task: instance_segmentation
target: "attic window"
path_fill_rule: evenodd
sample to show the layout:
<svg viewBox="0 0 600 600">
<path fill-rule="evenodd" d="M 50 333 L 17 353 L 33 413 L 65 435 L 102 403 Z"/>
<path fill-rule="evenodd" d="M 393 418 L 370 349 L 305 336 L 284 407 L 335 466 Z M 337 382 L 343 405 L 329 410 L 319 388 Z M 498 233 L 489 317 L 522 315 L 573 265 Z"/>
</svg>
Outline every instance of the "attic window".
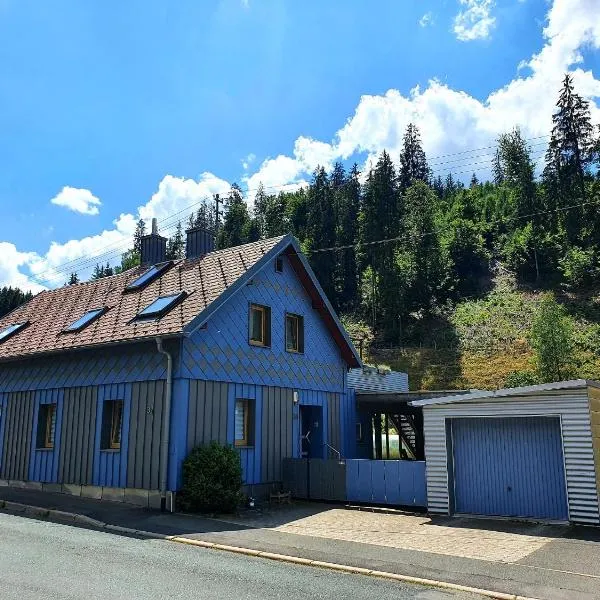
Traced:
<svg viewBox="0 0 600 600">
<path fill-rule="evenodd" d="M 278 273 L 283 273 L 284 267 L 283 257 L 280 254 L 275 260 L 275 271 Z"/>
<path fill-rule="evenodd" d="M 100 308 L 98 309 L 94 309 L 87 312 L 82 316 L 67 327 L 65 328 L 64 332 L 75 332 L 79 331 L 84 328 L 104 313 L 106 309 L 104 308 Z"/>
<path fill-rule="evenodd" d="M 22 323 L 14 324 L 7 327 L 1 330 L 0 331 L 0 342 L 3 342 L 11 336 L 15 334 L 26 326 L 29 322 L 24 322 Z"/>
<path fill-rule="evenodd" d="M 172 309 L 175 305 L 181 301 L 187 296 L 186 292 L 179 292 L 179 293 L 163 296 L 158 298 L 145 308 L 136 316 L 135 320 L 143 320 L 158 319 Z"/>
<path fill-rule="evenodd" d="M 161 263 L 162 264 L 153 265 L 140 276 L 124 288 L 127 291 L 133 291 L 141 289 L 150 283 L 165 271 L 172 265 L 172 261 Z"/>
</svg>

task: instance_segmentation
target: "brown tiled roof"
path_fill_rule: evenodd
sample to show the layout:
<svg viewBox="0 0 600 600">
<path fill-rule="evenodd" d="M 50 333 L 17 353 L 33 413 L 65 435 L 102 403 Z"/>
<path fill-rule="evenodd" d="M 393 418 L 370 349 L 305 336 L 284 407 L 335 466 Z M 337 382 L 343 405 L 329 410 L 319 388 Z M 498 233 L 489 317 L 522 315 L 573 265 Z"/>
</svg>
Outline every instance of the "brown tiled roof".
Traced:
<svg viewBox="0 0 600 600">
<path fill-rule="evenodd" d="M 176 261 L 172 267 L 141 290 L 124 293 L 125 287 L 146 271 L 147 267 L 139 267 L 120 274 L 85 283 L 66 286 L 55 290 L 42 292 L 27 303 L 0 319 L 0 331 L 9 325 L 29 321 L 29 325 L 0 344 L 0 361 L 50 352 L 88 347 L 102 344 L 132 341 L 148 338 L 181 334 L 186 326 L 284 238 L 278 237 L 214 252 L 196 259 Z M 173 294 L 182 291 L 188 292 L 188 297 L 157 321 L 131 322 L 135 316 L 158 297 Z M 64 329 L 89 311 L 104 307 L 108 309 L 102 316 L 78 332 L 64 334 Z"/>
</svg>

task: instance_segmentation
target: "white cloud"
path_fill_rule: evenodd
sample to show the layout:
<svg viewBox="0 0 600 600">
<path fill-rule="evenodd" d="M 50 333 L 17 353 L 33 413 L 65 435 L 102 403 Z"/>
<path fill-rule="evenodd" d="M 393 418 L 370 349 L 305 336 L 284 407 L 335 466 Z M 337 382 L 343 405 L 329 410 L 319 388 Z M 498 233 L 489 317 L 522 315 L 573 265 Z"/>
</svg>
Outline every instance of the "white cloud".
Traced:
<svg viewBox="0 0 600 600">
<path fill-rule="evenodd" d="M 433 25 L 434 21 L 433 20 L 433 14 L 430 10 L 422 16 L 418 23 L 423 28 L 428 26 Z"/>
<path fill-rule="evenodd" d="M 459 0 L 460 4 L 463 8 L 456 16 L 454 20 L 454 32 L 460 41 L 469 41 L 488 38 L 495 23 L 495 17 L 491 16 L 491 11 L 494 6 L 494 0 Z"/>
<path fill-rule="evenodd" d="M 484 99 L 479 99 L 434 79 L 423 88 L 415 87 L 407 96 L 392 88 L 383 95 L 366 95 L 361 98 L 353 114 L 328 142 L 302 136 L 298 138 L 290 155 L 281 154 L 263 161 L 253 173 L 249 171 L 243 178 L 251 200 L 260 182 L 271 192 L 304 186 L 317 164 L 329 168 L 335 160 L 355 159 L 368 164 L 385 148 L 397 159 L 406 125 L 413 120 L 420 128 L 425 149 L 430 158 L 490 146 L 499 134 L 519 124 L 528 138 L 549 134 L 555 101 L 565 71 L 573 71 L 576 89 L 591 100 L 592 119 L 600 124 L 600 110 L 595 100 L 600 98 L 600 79 L 595 78 L 591 70 L 585 70 L 581 50 L 585 46 L 596 50 L 600 48 L 600 20 L 596 18 L 598 0 L 555 0 L 547 15 L 543 48 L 523 63 L 526 71 Z M 112 248 L 117 259 L 120 250 L 128 247 L 137 218 L 167 220 L 161 228 L 173 226 L 179 218 L 186 219 L 188 207 L 215 193 L 226 194 L 230 184 L 210 173 L 203 173 L 197 180 L 165 176 L 151 199 L 132 214 L 120 215 L 111 229 L 94 236 L 61 244 L 53 243 L 44 255 L 19 252 L 10 244 L 10 251 L 0 247 L 0 285 L 11 282 L 27 289 L 33 282 L 25 273 L 38 274 L 47 285 L 61 285 L 67 278 L 69 267 L 61 265 L 70 260 L 87 260 L 88 273 L 99 254 Z M 488 175 L 492 150 L 430 160 L 435 173 L 444 175 L 451 170 L 467 179 L 474 170 L 482 180 Z M 171 216 L 185 208 L 181 215 Z M 55 274 L 58 268 L 66 273 Z M 543 154 L 543 146 L 536 151 Z M 85 270 L 78 269 L 83 277 Z"/>
<path fill-rule="evenodd" d="M 31 291 L 35 293 L 42 291 L 44 287 L 34 282 L 26 275 L 21 272 L 19 268 L 29 264 L 37 256 L 33 253 L 29 253 L 19 252 L 14 244 L 6 242 L 0 242 L 0 286 L 7 286 L 18 287 L 25 291 Z"/>
<path fill-rule="evenodd" d="M 241 161 L 244 171 L 247 171 L 250 167 L 252 163 L 256 160 L 256 156 L 254 153 L 250 153 L 244 158 Z"/>
<path fill-rule="evenodd" d="M 297 139 L 292 156 L 281 155 L 265 161 L 257 172 L 246 179 L 253 189 L 262 181 L 265 186 L 276 185 L 280 186 L 306 178 L 314 167 L 307 168 L 316 161 L 327 166 L 337 159 L 345 160 L 363 155 L 367 166 L 385 147 L 396 158 L 400 150 L 404 131 L 409 122 L 415 122 L 420 128 L 425 149 L 430 157 L 467 151 L 492 145 L 499 134 L 519 125 L 526 136 L 531 138 L 548 134 L 551 127 L 551 117 L 564 72 L 573 71 L 577 90 L 589 99 L 600 98 L 600 82 L 591 71 L 582 70 L 581 47 L 600 48 L 600 20 L 596 19 L 597 0 L 555 0 L 548 13 L 544 34 L 545 42 L 540 52 L 521 62 L 520 69 L 527 68 L 527 74 L 519 76 L 484 99 L 479 99 L 433 79 L 425 88 L 415 87 L 407 96 L 392 88 L 382 95 L 366 95 L 361 98 L 354 113 L 328 144 L 303 137 Z M 443 173 L 448 171 L 463 172 L 465 178 L 475 169 L 484 179 L 489 169 L 490 156 L 484 152 L 472 153 L 432 161 L 433 170 Z M 591 102 L 592 119 L 600 124 L 600 111 L 596 103 Z M 543 148 L 537 146 L 538 155 L 543 153 Z"/>
<path fill-rule="evenodd" d="M 101 206 L 101 201 L 88 190 L 65 186 L 55 197 L 51 199 L 51 203 L 60 206 L 64 207 L 74 212 L 86 215 L 99 215 L 99 206 Z"/>
<path fill-rule="evenodd" d="M 171 235 L 179 219 L 185 223 L 191 211 L 197 209 L 199 204 L 203 199 L 212 197 L 214 193 L 226 194 L 230 188 L 229 183 L 209 173 L 202 173 L 198 180 L 181 178 L 170 175 L 165 176 L 158 185 L 158 189 L 147 203 L 138 207 L 136 214 L 122 214 L 112 222 L 114 227 L 95 235 L 62 243 L 52 242 L 47 252 L 43 256 L 33 253 L 23 254 L 23 258 L 18 266 L 27 267 L 31 274 L 29 280 L 23 275 L 22 286 L 42 286 L 55 287 L 63 284 L 72 270 L 76 270 L 83 281 L 88 277 L 96 263 L 109 261 L 113 264 L 118 263 L 122 252 L 129 248 L 137 220 L 142 218 L 148 222 L 154 217 L 158 218 L 160 232 L 166 235 Z M 4 275 L 0 266 L 0 283 L 10 278 Z"/>
</svg>

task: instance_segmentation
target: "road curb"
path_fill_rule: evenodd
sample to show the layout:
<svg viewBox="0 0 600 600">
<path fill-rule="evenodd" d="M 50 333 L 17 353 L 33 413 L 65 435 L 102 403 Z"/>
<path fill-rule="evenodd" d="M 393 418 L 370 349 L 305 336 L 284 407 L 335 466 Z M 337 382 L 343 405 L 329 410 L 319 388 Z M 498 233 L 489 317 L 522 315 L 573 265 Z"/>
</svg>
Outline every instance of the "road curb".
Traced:
<svg viewBox="0 0 600 600">
<path fill-rule="evenodd" d="M 292 564 L 328 569 L 353 574 L 375 577 L 383 579 L 475 594 L 496 600 L 539 600 L 534 598 L 488 590 L 447 582 L 340 564 L 280 554 L 194 539 L 181 536 L 168 535 L 105 523 L 82 514 L 68 512 L 55 509 L 50 509 L 8 501 L 0 501 L 0 508 L 14 512 L 42 518 L 55 518 L 61 521 L 68 521 L 93 527 L 110 532 L 137 536 L 149 539 L 156 539 L 208 549 L 216 550 Z"/>
</svg>

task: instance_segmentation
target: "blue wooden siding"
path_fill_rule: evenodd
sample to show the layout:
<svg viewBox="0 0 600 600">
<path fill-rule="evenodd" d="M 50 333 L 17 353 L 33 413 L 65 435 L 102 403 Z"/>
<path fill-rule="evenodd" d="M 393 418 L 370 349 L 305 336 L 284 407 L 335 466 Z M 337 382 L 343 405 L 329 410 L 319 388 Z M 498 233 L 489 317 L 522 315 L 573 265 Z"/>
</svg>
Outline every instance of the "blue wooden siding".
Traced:
<svg viewBox="0 0 600 600">
<path fill-rule="evenodd" d="M 513 418 L 462 418 L 452 419 L 452 438 L 455 510 L 459 513 L 568 520 L 568 514 L 560 421 L 558 417 L 519 417 Z"/>
<path fill-rule="evenodd" d="M 112 487 L 126 487 L 127 475 L 127 466 L 129 431 L 131 410 L 131 384 L 113 384 L 101 386 L 98 391 L 94 452 L 93 485 Z M 123 416 L 121 436 L 120 450 L 101 450 L 101 433 L 104 402 L 112 400 L 123 400 Z"/>
<path fill-rule="evenodd" d="M 276 273 L 273 265 L 269 265 L 225 305 L 211 317 L 205 329 L 199 329 L 191 337 L 167 342 L 167 347 L 174 355 L 174 374 L 170 439 L 169 489 L 180 489 L 182 463 L 188 453 L 190 380 L 220 382 L 227 387 L 227 440 L 232 442 L 235 398 L 246 398 L 254 401 L 254 446 L 239 450 L 246 484 L 262 483 L 277 476 L 280 469 L 274 461 L 290 452 L 295 456 L 300 455 L 299 405 L 320 405 L 323 410 L 323 443 L 336 443 L 344 456 L 354 456 L 355 422 L 353 393 L 346 388 L 346 367 L 339 350 L 288 261 L 284 258 L 284 273 Z M 6 406 L 9 391 L 33 393 L 34 405 L 26 447 L 30 455 L 23 475 L 34 481 L 59 482 L 71 449 L 86 446 L 87 477 L 78 483 L 112 487 L 127 487 L 132 481 L 130 426 L 139 417 L 132 414 L 132 390 L 145 382 L 157 382 L 166 378 L 166 361 L 152 341 L 44 357 L 0 365 L 0 466 L 5 457 L 1 456 L 5 437 Z M 103 405 L 106 400 L 124 400 L 123 426 L 120 451 L 100 450 Z M 88 421 L 90 432 L 63 434 L 68 421 L 62 418 L 73 389 L 94 394 L 94 408 Z M 248 305 L 251 301 L 272 307 L 272 348 L 259 348 L 248 345 Z M 35 449 L 39 404 L 56 401 L 58 405 L 54 450 Z M 305 349 L 303 355 L 285 352 L 285 312 L 304 315 Z M 331 394 L 339 395 L 335 402 L 335 423 L 328 423 Z M 269 414 L 263 414 L 264 393 L 274 394 L 268 397 Z M 287 406 L 294 391 L 299 393 L 299 403 Z M 281 410 L 274 398 L 286 402 L 285 411 Z M 70 479 L 84 476 L 70 472 Z M 265 420 L 269 425 L 268 432 L 263 431 Z M 277 457 L 271 460 L 271 448 Z"/>
<path fill-rule="evenodd" d="M 166 375 L 166 361 L 164 356 L 158 354 L 154 343 L 132 345 L 128 347 L 115 347 L 77 352 L 72 352 L 67 355 L 32 359 L 0 365 L 0 392 L 76 387 L 164 379 Z M 178 343 L 171 343 L 168 348 L 175 353 L 174 365 L 178 365 Z"/>
<path fill-rule="evenodd" d="M 182 352 L 181 377 L 185 378 L 232 382 L 336 392 L 343 392 L 345 385 L 346 366 L 334 341 L 286 258 L 283 273 L 276 273 L 273 265 L 268 265 L 255 278 L 209 319 L 205 328 L 198 329 L 190 338 L 184 340 Z M 262 348 L 248 345 L 248 307 L 251 302 L 271 307 L 271 348 Z M 285 352 L 285 312 L 300 314 L 304 317 L 305 337 L 305 348 L 303 354 Z"/>
<path fill-rule="evenodd" d="M 59 457 L 59 451 L 61 440 L 62 417 L 63 407 L 63 390 L 54 389 L 52 390 L 40 390 L 36 394 L 34 421 L 31 439 L 31 449 L 29 471 L 29 479 L 33 481 L 48 482 L 56 482 L 58 477 Z M 51 449 L 40 449 L 36 448 L 40 406 L 46 404 L 57 404 L 56 415 L 54 441 L 54 447 Z"/>
<path fill-rule="evenodd" d="M 228 387 L 228 397 L 227 442 L 234 445 L 234 421 L 235 403 L 236 399 L 246 399 L 254 401 L 254 439 L 253 446 L 245 448 L 240 448 L 240 457 L 242 468 L 242 476 L 245 484 L 256 484 L 261 482 L 261 452 L 262 426 L 262 386 L 235 384 Z"/>
</svg>

